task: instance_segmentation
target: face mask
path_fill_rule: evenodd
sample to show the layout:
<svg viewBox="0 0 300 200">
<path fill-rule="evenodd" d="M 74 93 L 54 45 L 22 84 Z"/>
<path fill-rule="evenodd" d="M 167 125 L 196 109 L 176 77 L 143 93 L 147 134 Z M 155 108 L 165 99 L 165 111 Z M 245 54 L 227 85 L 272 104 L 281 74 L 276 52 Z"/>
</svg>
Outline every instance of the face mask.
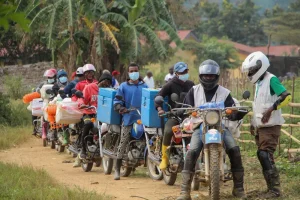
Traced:
<svg viewBox="0 0 300 200">
<path fill-rule="evenodd" d="M 187 74 L 182 75 L 178 75 L 178 77 L 181 81 L 185 81 L 184 82 L 188 80 L 189 76 L 188 72 Z"/>
<path fill-rule="evenodd" d="M 66 78 L 68 77 L 63 76 L 65 77 L 60 77 L 59 79 L 60 83 L 66 83 L 68 79 Z"/>
<path fill-rule="evenodd" d="M 139 76 L 139 72 L 131 72 L 133 73 L 129 73 L 129 78 L 133 81 L 134 81 L 138 80 Z"/>
<path fill-rule="evenodd" d="M 49 79 L 46 81 L 50 84 L 54 83 L 55 81 L 55 79 Z"/>
</svg>

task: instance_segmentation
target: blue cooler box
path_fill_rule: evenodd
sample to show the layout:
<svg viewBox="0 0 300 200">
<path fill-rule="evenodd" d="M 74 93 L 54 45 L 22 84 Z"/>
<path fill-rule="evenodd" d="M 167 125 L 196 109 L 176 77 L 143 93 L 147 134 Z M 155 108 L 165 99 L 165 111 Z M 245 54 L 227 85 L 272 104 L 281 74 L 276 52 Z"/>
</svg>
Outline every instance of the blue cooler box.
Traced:
<svg viewBox="0 0 300 200">
<path fill-rule="evenodd" d="M 148 127 L 155 127 L 160 128 L 161 126 L 161 119 L 158 115 L 158 113 L 155 107 L 155 105 L 154 100 L 159 91 L 160 90 L 153 89 L 143 88 L 142 92 L 142 96 L 141 115 L 141 119 L 143 124 Z"/>
<path fill-rule="evenodd" d="M 99 91 L 98 100 L 97 119 L 99 121 L 103 123 L 119 125 L 121 124 L 121 118 L 120 114 L 115 111 L 114 110 L 113 102 L 116 94 L 116 90 L 109 88 L 100 88 Z"/>
</svg>

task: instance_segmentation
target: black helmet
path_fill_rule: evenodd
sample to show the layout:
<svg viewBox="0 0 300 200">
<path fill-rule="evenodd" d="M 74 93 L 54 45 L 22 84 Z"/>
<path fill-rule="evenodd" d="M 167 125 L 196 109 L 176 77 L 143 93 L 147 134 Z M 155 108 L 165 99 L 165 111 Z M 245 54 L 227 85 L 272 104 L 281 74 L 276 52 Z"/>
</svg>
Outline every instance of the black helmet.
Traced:
<svg viewBox="0 0 300 200">
<path fill-rule="evenodd" d="M 200 82 L 204 89 L 209 90 L 213 89 L 218 83 L 220 72 L 220 68 L 218 64 L 215 61 L 211 60 L 206 60 L 200 64 L 199 69 L 199 74 Z M 216 75 L 216 78 L 212 80 L 208 81 L 203 79 L 203 75 L 207 75 L 208 74 Z"/>
</svg>

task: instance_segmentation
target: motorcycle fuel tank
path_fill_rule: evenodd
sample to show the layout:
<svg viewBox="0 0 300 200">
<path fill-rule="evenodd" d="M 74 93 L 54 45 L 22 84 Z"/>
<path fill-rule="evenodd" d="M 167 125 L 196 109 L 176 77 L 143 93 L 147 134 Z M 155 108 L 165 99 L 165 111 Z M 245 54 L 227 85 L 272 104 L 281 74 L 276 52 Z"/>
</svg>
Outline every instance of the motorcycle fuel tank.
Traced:
<svg viewBox="0 0 300 200">
<path fill-rule="evenodd" d="M 135 123 L 134 122 L 133 127 L 131 131 L 131 136 L 136 139 L 138 140 L 139 139 L 143 136 L 144 132 L 144 128 L 142 124 L 139 124 Z"/>
</svg>

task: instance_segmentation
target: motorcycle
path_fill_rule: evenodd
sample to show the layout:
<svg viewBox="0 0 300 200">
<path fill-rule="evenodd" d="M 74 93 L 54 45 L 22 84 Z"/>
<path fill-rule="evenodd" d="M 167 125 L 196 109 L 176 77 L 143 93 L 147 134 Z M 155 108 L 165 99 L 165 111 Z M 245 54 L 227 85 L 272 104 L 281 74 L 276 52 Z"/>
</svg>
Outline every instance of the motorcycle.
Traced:
<svg viewBox="0 0 300 200">
<path fill-rule="evenodd" d="M 163 176 L 164 182 L 168 185 L 174 185 L 177 178 L 177 174 L 181 172 L 183 168 L 184 163 L 184 159 L 187 152 L 187 145 L 189 144 L 192 133 L 186 129 L 187 124 L 189 124 L 187 120 L 184 120 L 175 112 L 179 109 L 175 108 L 160 116 L 174 119 L 178 121 L 179 125 L 174 126 L 172 127 L 173 135 L 171 143 L 168 148 L 169 160 L 169 164 L 166 170 L 163 171 Z M 162 143 L 163 137 L 159 137 L 160 140 L 155 139 L 160 143 L 155 145 L 160 147 L 155 152 L 159 152 L 158 156 L 159 160 L 161 160 L 161 151 L 160 146 Z M 171 94 L 171 100 L 177 104 L 182 105 L 189 106 L 182 103 L 177 102 L 178 100 L 178 94 Z M 166 104 L 171 108 L 171 106 L 167 104 L 161 96 L 157 96 L 154 103 L 159 104 L 165 103 Z M 160 162 L 155 163 L 158 169 Z M 152 176 L 151 172 L 150 174 L 151 178 Z"/>
<path fill-rule="evenodd" d="M 137 122 L 133 124 L 133 127 L 131 131 L 131 138 L 126 148 L 125 154 L 123 156 L 122 166 L 121 167 L 120 174 L 122 177 L 126 177 L 130 175 L 132 171 L 134 171 L 137 167 L 142 165 L 146 166 L 147 164 L 146 162 L 148 154 L 151 150 L 149 143 L 150 143 L 150 138 L 149 140 L 150 135 L 157 132 L 156 128 L 151 129 L 146 127 L 142 124 L 141 120 L 137 120 Z M 110 174 L 112 169 L 112 160 L 117 158 L 117 149 L 119 144 L 120 138 L 120 133 L 119 135 L 120 130 L 119 126 L 112 126 L 111 124 L 110 129 L 104 136 L 103 139 L 103 150 L 104 158 L 103 167 L 106 174 Z M 126 111 L 129 112 L 136 111 L 138 115 L 141 115 L 140 111 L 136 108 L 132 107 Z M 114 98 L 124 102 L 123 97 L 118 95 Z M 160 172 L 158 179 L 161 179 L 162 175 Z"/>
<path fill-rule="evenodd" d="M 199 163 L 198 163 L 193 181 L 193 188 L 199 187 L 199 182 L 203 182 L 210 186 L 209 188 L 211 199 L 215 200 L 220 199 L 220 183 L 221 181 L 225 182 L 231 180 L 232 180 L 230 171 L 224 168 L 225 164 L 223 142 L 223 125 L 222 120 L 226 119 L 233 111 L 236 116 L 235 118 L 240 120 L 250 111 L 249 107 L 242 106 L 236 107 L 225 107 L 223 102 L 210 102 L 202 105 L 197 108 L 182 108 L 189 112 L 194 118 L 198 118 L 203 120 L 203 121 L 200 127 L 202 131 L 202 139 L 204 146 L 202 153 L 202 157 L 198 158 Z M 243 95 L 243 99 L 248 99 L 250 95 L 249 91 L 248 93 Z M 192 127 L 192 131 L 196 129 L 196 127 Z"/>
</svg>

